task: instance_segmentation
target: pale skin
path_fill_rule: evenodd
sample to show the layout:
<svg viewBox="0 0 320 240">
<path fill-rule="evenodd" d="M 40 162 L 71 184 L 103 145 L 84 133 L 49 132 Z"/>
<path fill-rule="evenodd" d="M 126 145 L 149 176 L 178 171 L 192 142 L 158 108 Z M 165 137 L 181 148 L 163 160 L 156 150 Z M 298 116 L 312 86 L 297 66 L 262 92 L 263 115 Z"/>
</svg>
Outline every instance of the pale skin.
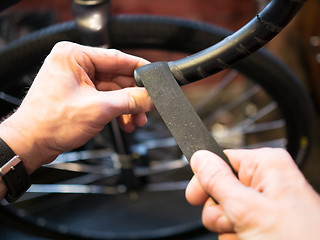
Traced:
<svg viewBox="0 0 320 240">
<path fill-rule="evenodd" d="M 133 75 L 135 69 L 149 62 L 144 59 L 126 54 L 119 51 L 87 47 L 67 42 L 61 42 L 56 45 L 46 59 L 21 105 L 13 114 L 0 124 L 0 136 L 22 160 L 29 174 L 41 166 L 51 162 L 61 153 L 80 147 L 102 130 L 106 124 L 117 117 L 119 124 L 123 130 L 130 132 L 134 130 L 136 126 L 143 126 L 147 121 L 145 113 L 153 108 L 153 104 L 145 89 L 136 87 Z M 0 199 L 5 195 L 7 189 L 0 179 Z"/>
<path fill-rule="evenodd" d="M 305 239 L 312 240 L 320 239 L 320 198 L 306 180 L 290 156 L 285 150 L 264 148 L 255 150 L 226 150 L 225 152 L 238 175 L 238 178 L 233 174 L 229 166 L 218 156 L 208 151 L 200 151 L 194 154 L 191 160 L 191 165 L 195 175 L 190 182 L 186 191 L 186 198 L 192 205 L 200 205 L 204 204 L 202 216 L 202 220 L 205 227 L 212 231 L 219 233 L 219 240 L 233 240 L 237 239 L 256 240 Z"/>
</svg>

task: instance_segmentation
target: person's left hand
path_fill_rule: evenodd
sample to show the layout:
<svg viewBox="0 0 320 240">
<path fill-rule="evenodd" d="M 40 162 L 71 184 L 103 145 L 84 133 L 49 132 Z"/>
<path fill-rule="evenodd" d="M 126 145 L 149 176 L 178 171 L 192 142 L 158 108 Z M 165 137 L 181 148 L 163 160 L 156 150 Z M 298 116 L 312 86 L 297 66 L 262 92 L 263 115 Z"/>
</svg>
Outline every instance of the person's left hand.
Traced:
<svg viewBox="0 0 320 240">
<path fill-rule="evenodd" d="M 24 160 L 27 170 L 31 172 L 42 165 L 51 162 L 61 153 L 81 146 L 103 129 L 106 124 L 114 118 L 118 117 L 120 125 L 125 131 L 133 131 L 135 126 L 143 126 L 146 122 L 145 112 L 153 108 L 152 102 L 145 89 L 136 87 L 133 77 L 134 69 L 148 63 L 146 60 L 123 53 L 119 51 L 87 47 L 67 42 L 63 42 L 56 45 L 46 59 L 35 80 L 21 105 L 14 114 L 1 124 L 1 136 L 10 147 Z"/>
<path fill-rule="evenodd" d="M 202 215 L 203 224 L 208 230 L 219 233 L 219 240 L 266 240 L 301 239 L 316 240 L 320 239 L 320 198 L 318 194 L 307 181 L 288 152 L 279 148 L 262 148 L 260 149 L 236 149 L 224 151 L 229 160 L 232 167 L 238 174 L 237 178 L 223 159 L 211 152 L 203 150 L 196 152 L 190 160 L 191 166 L 195 174 L 191 180 L 186 190 L 186 198 L 191 205 L 204 205 Z"/>
</svg>

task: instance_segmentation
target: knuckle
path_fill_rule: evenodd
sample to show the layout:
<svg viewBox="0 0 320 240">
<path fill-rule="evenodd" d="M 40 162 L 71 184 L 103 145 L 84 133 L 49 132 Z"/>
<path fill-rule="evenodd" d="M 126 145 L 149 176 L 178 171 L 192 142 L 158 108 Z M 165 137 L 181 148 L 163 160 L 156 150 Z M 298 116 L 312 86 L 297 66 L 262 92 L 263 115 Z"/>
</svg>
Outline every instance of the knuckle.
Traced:
<svg viewBox="0 0 320 240">
<path fill-rule="evenodd" d="M 77 44 L 70 42 L 66 41 L 63 41 L 56 43 L 52 49 L 50 55 L 56 58 L 60 58 L 71 57 L 75 55 L 74 53 L 79 50 L 80 46 Z"/>
<path fill-rule="evenodd" d="M 71 66 L 68 64 L 72 64 L 73 67 L 75 57 L 79 51 L 80 46 L 77 44 L 71 42 L 63 41 L 62 41 L 55 44 L 50 53 L 46 59 L 46 62 L 49 62 L 50 64 L 55 63 L 59 64 L 59 65 L 64 67 L 62 68 L 66 68 L 66 66 Z"/>
<path fill-rule="evenodd" d="M 122 54 L 122 52 L 120 50 L 112 48 L 113 49 L 109 49 L 107 50 L 116 55 Z"/>
<path fill-rule="evenodd" d="M 275 153 L 283 159 L 290 159 L 291 157 L 289 153 L 284 149 L 280 148 L 276 148 L 275 150 L 274 148 Z"/>
<path fill-rule="evenodd" d="M 208 192 L 208 193 L 213 194 L 216 192 L 216 189 L 219 185 L 219 183 L 223 183 L 228 177 L 229 173 L 224 169 L 217 166 L 215 169 L 204 166 L 202 171 L 201 169 L 199 172 L 199 175 L 203 176 L 202 177 L 201 181 L 203 186 Z"/>
<path fill-rule="evenodd" d="M 74 48 L 75 44 L 70 42 L 65 41 L 61 41 L 61 42 L 56 43 L 53 48 L 53 51 L 58 51 L 58 52 L 68 49 Z"/>
<path fill-rule="evenodd" d="M 118 57 L 122 54 L 124 53 L 117 49 L 108 49 L 108 54 L 114 57 Z"/>
<path fill-rule="evenodd" d="M 285 165 L 291 164 L 292 160 L 292 158 L 290 154 L 284 149 L 280 148 L 265 148 L 262 150 L 266 151 L 264 156 L 268 156 L 268 161 L 264 161 L 264 164 L 266 164 L 269 166 L 280 167 L 280 168 L 284 166 Z"/>
<path fill-rule="evenodd" d="M 129 112 L 127 113 L 132 113 L 136 112 L 137 108 L 138 108 L 138 104 L 134 96 L 129 92 L 127 93 L 128 105 L 128 110 Z"/>
</svg>

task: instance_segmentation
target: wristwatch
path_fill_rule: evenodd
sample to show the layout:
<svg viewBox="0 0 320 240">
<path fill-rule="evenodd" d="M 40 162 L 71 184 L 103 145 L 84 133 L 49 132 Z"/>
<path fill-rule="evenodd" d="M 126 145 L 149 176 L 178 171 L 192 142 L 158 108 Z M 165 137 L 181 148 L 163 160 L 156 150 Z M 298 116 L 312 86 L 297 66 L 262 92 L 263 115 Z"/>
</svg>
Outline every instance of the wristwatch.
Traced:
<svg viewBox="0 0 320 240">
<path fill-rule="evenodd" d="M 21 159 L 17 156 L 7 144 L 0 138 L 0 174 L 7 188 L 7 193 L 5 199 L 10 203 L 12 203 L 19 199 L 24 192 L 30 187 L 31 183 L 30 178 Z"/>
</svg>

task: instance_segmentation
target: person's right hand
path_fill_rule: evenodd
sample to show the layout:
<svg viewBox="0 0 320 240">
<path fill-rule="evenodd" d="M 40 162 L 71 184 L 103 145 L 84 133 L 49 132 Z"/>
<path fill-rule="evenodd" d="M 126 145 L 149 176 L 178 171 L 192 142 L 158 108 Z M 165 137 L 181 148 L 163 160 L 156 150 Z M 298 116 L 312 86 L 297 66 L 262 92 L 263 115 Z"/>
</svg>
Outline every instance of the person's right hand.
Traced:
<svg viewBox="0 0 320 240">
<path fill-rule="evenodd" d="M 136 87 L 133 75 L 135 69 L 149 63 L 145 60 L 113 49 L 105 49 L 89 47 L 67 42 L 57 43 L 46 59 L 21 105 L 10 117 L 0 124 L 0 136 L 24 162 L 26 169 L 30 173 L 44 164 L 50 163 L 61 153 L 80 147 L 102 130 L 106 124 L 115 118 L 119 118 L 119 124 L 124 130 L 129 132 L 134 130 L 135 126 L 143 126 L 147 120 L 144 113 L 153 109 L 153 104 L 145 88 Z"/>
<path fill-rule="evenodd" d="M 300 240 L 304 239 L 313 240 L 320 240 L 320 200 L 319 196 L 308 183 L 290 156 L 285 150 L 264 148 L 255 150 L 229 150 L 225 151 L 233 167 L 238 173 L 239 179 L 234 175 L 228 165 L 216 155 L 207 151 L 200 151 L 194 154 L 191 160 L 191 165 L 195 175 L 189 184 L 186 191 L 186 198 L 193 205 L 204 205 L 202 218 L 204 226 L 210 230 L 219 233 L 219 239 L 273 240 L 294 239 Z M 218 202 L 213 201 L 212 198 Z"/>
</svg>

